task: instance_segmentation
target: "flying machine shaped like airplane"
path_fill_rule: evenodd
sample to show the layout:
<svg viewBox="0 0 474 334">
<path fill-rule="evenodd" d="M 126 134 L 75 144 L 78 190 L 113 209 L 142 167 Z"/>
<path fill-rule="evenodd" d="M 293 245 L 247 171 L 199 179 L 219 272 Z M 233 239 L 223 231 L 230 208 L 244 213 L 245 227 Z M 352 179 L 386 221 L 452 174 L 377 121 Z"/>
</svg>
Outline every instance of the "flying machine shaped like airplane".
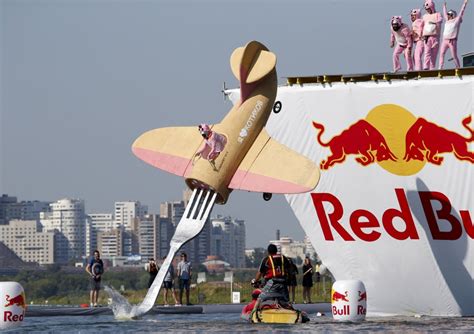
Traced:
<svg viewBox="0 0 474 334">
<path fill-rule="evenodd" d="M 143 134 L 133 142 L 132 151 L 136 156 L 155 167 L 185 178 L 186 185 L 192 189 L 198 188 L 211 189 L 217 193 L 216 203 L 225 204 L 232 189 L 237 189 L 263 193 L 266 200 L 270 199 L 272 193 L 289 194 L 309 192 L 315 188 L 319 180 L 320 175 L 318 167 L 313 161 L 277 142 L 270 137 L 264 127 L 272 111 L 277 91 L 276 56 L 262 44 L 254 40 L 245 46 L 237 48 L 231 55 L 230 62 L 232 72 L 240 82 L 241 98 L 220 123 L 210 126 L 210 132 L 196 126 L 162 128 L 149 131 Z M 201 155 L 203 159 L 195 159 L 204 146 L 212 141 L 212 135 L 219 139 L 220 149 L 212 156 Z"/>
</svg>

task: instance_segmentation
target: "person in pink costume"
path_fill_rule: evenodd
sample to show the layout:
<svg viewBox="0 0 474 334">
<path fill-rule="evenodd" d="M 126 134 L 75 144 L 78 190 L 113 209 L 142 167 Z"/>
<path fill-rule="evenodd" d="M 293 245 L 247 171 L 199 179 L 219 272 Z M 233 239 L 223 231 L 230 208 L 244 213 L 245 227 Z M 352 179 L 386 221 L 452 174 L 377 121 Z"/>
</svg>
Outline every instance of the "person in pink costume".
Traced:
<svg viewBox="0 0 474 334">
<path fill-rule="evenodd" d="M 422 60 L 423 54 L 424 44 L 422 36 L 424 23 L 421 17 L 421 9 L 412 9 L 410 17 L 412 22 L 412 38 L 415 45 L 413 58 L 414 60 L 414 69 L 418 71 L 422 69 Z"/>
<path fill-rule="evenodd" d="M 195 155 L 196 157 L 198 156 L 209 161 L 213 164 L 215 160 L 223 150 L 227 142 L 227 138 L 223 135 L 212 131 L 208 124 L 200 124 L 198 127 L 200 133 L 204 139 L 204 141 L 202 145 Z"/>
<path fill-rule="evenodd" d="M 391 42 L 390 47 L 393 48 L 396 40 L 397 44 L 393 53 L 393 68 L 394 72 L 400 71 L 401 67 L 399 58 L 401 53 L 405 53 L 404 54 L 407 64 L 407 70 L 409 71 L 413 70 L 412 60 L 411 56 L 412 42 L 412 38 L 410 29 L 407 25 L 402 22 L 401 16 L 393 16 L 391 20 Z"/>
<path fill-rule="evenodd" d="M 436 63 L 436 59 L 439 47 L 439 41 L 441 25 L 443 19 L 440 13 L 436 12 L 435 5 L 433 0 L 425 0 L 424 4 L 424 8 L 427 13 L 423 17 L 424 24 L 423 27 L 424 51 L 424 60 L 423 69 L 427 70 L 431 70 L 435 69 Z"/>
<path fill-rule="evenodd" d="M 439 69 L 442 69 L 444 65 L 444 57 L 447 50 L 449 48 L 455 63 L 456 68 L 460 68 L 460 64 L 459 59 L 457 53 L 457 40 L 460 27 L 462 20 L 463 15 L 468 1 L 465 0 L 461 8 L 460 12 L 458 16 L 456 15 L 456 11 L 452 10 L 447 11 L 446 6 L 446 1 L 443 5 L 443 14 L 446 21 L 444 28 L 443 34 L 443 38 L 440 51 Z"/>
</svg>

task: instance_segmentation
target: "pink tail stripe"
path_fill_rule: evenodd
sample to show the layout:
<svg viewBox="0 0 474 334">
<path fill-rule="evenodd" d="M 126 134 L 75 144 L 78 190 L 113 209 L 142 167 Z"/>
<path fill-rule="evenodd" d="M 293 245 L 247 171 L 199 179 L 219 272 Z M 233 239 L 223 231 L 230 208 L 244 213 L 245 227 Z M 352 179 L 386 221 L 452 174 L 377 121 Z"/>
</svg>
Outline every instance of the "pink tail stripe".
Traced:
<svg viewBox="0 0 474 334">
<path fill-rule="evenodd" d="M 232 179 L 229 188 L 234 189 L 246 190 L 256 192 L 263 192 L 287 194 L 311 192 L 312 188 L 305 187 L 298 184 L 267 176 L 244 171 L 237 170 Z"/>
</svg>

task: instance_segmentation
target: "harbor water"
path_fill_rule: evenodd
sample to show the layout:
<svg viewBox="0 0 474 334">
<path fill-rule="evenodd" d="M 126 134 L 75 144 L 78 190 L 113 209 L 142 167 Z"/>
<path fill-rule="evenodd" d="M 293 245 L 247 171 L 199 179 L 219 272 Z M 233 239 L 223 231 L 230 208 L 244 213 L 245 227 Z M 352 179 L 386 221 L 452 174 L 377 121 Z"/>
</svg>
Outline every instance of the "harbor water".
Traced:
<svg viewBox="0 0 474 334">
<path fill-rule="evenodd" d="M 418 317 L 368 317 L 365 321 L 357 323 L 350 323 L 336 322 L 329 316 L 318 316 L 310 314 L 310 323 L 290 325 L 266 324 L 250 324 L 241 319 L 239 314 L 233 313 L 216 313 L 212 314 L 163 314 L 147 315 L 138 320 L 118 321 L 112 315 L 82 316 L 26 317 L 22 326 L 6 332 L 62 333 L 139 333 L 146 332 L 150 333 L 169 332 L 201 332 L 205 333 L 212 332 L 230 333 L 243 332 L 319 332 L 353 332 L 357 331 L 370 332 L 403 332 L 418 333 L 452 331 L 459 333 L 472 333 L 474 329 L 474 317 L 466 318 Z"/>
</svg>

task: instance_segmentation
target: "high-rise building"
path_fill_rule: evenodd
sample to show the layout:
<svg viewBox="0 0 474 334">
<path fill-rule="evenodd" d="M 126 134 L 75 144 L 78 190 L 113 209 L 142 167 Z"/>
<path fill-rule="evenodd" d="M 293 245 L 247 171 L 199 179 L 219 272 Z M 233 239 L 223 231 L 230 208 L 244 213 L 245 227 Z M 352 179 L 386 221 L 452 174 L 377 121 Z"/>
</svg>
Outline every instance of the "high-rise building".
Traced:
<svg viewBox="0 0 474 334">
<path fill-rule="evenodd" d="M 55 242 L 55 258 L 56 262 L 65 263 L 72 259 L 78 259 L 85 255 L 86 237 L 86 218 L 84 204 L 84 200 L 70 199 L 62 199 L 50 204 L 50 212 L 40 212 L 40 221 L 45 231 L 57 231 Z"/>
<path fill-rule="evenodd" d="M 98 232 L 105 232 L 110 231 L 114 229 L 118 229 L 120 227 L 119 223 L 114 220 L 113 214 L 109 213 L 92 213 L 87 215 L 88 216 L 86 228 L 86 255 L 91 256 L 94 250 L 98 249 L 97 242 L 97 236 Z"/>
<path fill-rule="evenodd" d="M 9 196 L 4 194 L 0 199 L 0 225 L 8 223 L 8 221 L 13 220 L 34 220 L 39 221 L 40 212 L 49 211 L 49 206 L 50 202 L 38 201 L 24 201 L 18 202 L 16 197 Z"/>
<path fill-rule="evenodd" d="M 123 202 L 115 202 L 115 206 L 114 215 L 116 221 L 127 230 L 131 230 L 135 218 L 143 218 L 148 212 L 148 207 L 142 204 L 138 201 L 125 201 Z"/>
<path fill-rule="evenodd" d="M 240 268 L 245 267 L 245 246 L 246 232 L 245 223 L 243 220 L 235 219 L 228 217 L 217 216 L 217 218 L 212 218 L 211 221 L 212 225 L 211 238 L 211 255 L 216 255 L 221 257 L 233 267 L 236 268 Z"/>
<path fill-rule="evenodd" d="M 149 214 L 140 220 L 139 227 L 139 253 L 144 258 L 150 258 L 159 259 L 166 255 L 169 251 L 169 244 L 174 231 L 174 228 L 169 218 L 160 217 L 159 215 Z"/>
<path fill-rule="evenodd" d="M 55 262 L 54 254 L 55 232 L 43 232 L 41 229 L 41 225 L 35 220 L 26 221 L 20 220 L 11 220 L 8 224 L 0 225 L 0 241 L 10 249 L 25 262 L 35 262 L 41 264 L 50 264 Z"/>
<path fill-rule="evenodd" d="M 125 201 L 123 202 L 115 202 L 114 218 L 118 225 L 123 227 L 123 252 L 122 256 L 130 256 L 136 254 L 138 251 L 138 227 L 137 222 L 145 216 L 148 212 L 148 207 L 142 204 L 138 201 Z"/>
<path fill-rule="evenodd" d="M 99 249 L 102 258 L 122 256 L 123 252 L 123 228 L 118 228 L 107 231 L 99 231 L 97 234 L 97 249 Z"/>
<path fill-rule="evenodd" d="M 160 204 L 160 217 L 169 218 L 174 226 L 176 226 L 179 222 L 184 213 L 185 209 L 185 202 L 183 201 L 175 201 L 171 202 L 164 202 Z"/>
<path fill-rule="evenodd" d="M 0 198 L 0 225 L 8 223 L 9 219 L 8 214 L 8 210 L 9 206 L 15 203 L 17 203 L 17 198 L 13 196 L 8 196 L 7 194 L 3 194 Z"/>
</svg>

